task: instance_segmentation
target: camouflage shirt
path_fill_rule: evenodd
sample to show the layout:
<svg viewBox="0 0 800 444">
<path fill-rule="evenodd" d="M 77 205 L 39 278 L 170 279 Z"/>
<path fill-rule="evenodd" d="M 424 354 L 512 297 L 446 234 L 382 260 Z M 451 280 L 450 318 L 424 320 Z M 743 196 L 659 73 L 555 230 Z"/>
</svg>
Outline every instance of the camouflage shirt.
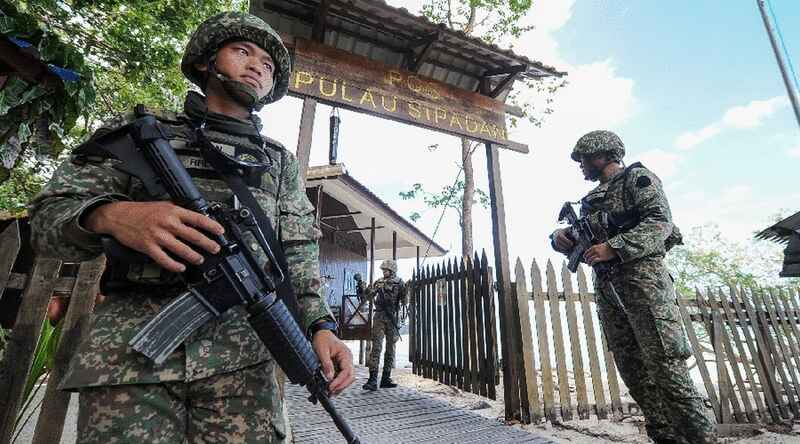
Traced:
<svg viewBox="0 0 800 444">
<path fill-rule="evenodd" d="M 673 224 L 670 208 L 659 178 L 652 172 L 638 162 L 623 170 L 606 182 L 600 184 L 582 199 L 581 216 L 588 216 L 594 230 L 600 241 L 606 241 L 615 250 L 623 264 L 630 263 L 649 257 L 662 258 L 668 249 L 681 242 L 679 229 Z M 610 232 L 607 224 L 594 217 L 601 212 L 613 215 L 619 220 L 633 217 L 638 219 L 638 223 L 634 227 L 618 233 Z"/>
<path fill-rule="evenodd" d="M 389 278 L 380 278 L 371 285 L 368 293 L 375 296 L 375 304 L 379 307 L 385 307 L 394 310 L 399 302 L 407 305 L 407 295 L 406 286 L 403 280 L 395 275 Z"/>
<path fill-rule="evenodd" d="M 128 343 L 138 329 L 181 291 L 178 278 L 155 264 L 106 270 L 106 275 L 122 276 L 131 286 L 104 288 L 107 300 L 95 308 L 93 326 L 73 360 L 62 384 L 63 388 L 170 381 L 191 381 L 243 368 L 271 359 L 266 349 L 248 323 L 244 307 L 235 307 L 196 331 L 162 365 L 156 365 L 130 348 Z M 206 117 L 218 124 L 206 126 L 209 139 L 221 150 L 235 152 L 236 147 L 256 147 L 264 150 L 271 160 L 271 166 L 263 176 L 259 187 L 251 187 L 252 193 L 274 225 L 285 251 L 292 283 L 301 311 L 301 327 L 305 332 L 312 323 L 332 315 L 320 293 L 318 238 L 321 234 L 315 223 L 314 208 L 307 198 L 301 183 L 296 159 L 279 144 L 259 135 L 251 123 L 210 113 Z M 52 179 L 30 205 L 33 246 L 39 254 L 58 257 L 67 261 L 86 261 L 102 253 L 100 237 L 81 227 L 81 217 L 100 203 L 118 200 L 149 201 L 163 199 L 150 197 L 140 180 L 113 168 L 117 160 L 74 155 L 59 167 Z M 198 149 L 189 144 L 190 118 L 205 115 L 205 103 L 201 95 L 189 93 L 184 113 L 158 113 L 157 118 L 169 129 L 171 144 L 207 200 L 230 206 L 234 196 L 227 185 L 202 158 Z M 135 116 L 126 116 L 99 130 L 94 137 L 129 121 Z M 108 268 L 124 266 L 112 262 Z"/>
</svg>

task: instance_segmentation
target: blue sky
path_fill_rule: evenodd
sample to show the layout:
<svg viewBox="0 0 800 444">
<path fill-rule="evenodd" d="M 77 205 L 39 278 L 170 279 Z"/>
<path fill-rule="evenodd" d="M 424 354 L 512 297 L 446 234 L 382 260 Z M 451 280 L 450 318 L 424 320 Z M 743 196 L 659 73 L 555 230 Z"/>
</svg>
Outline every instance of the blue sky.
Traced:
<svg viewBox="0 0 800 444">
<path fill-rule="evenodd" d="M 511 138 L 529 144 L 532 153 L 525 155 L 505 151 L 501 155 L 511 256 L 529 260 L 555 258 L 545 237 L 555 228 L 555 217 L 562 202 L 581 198 L 593 185 L 583 180 L 569 153 L 576 140 L 586 131 L 601 128 L 617 131 L 626 143 L 629 163 L 640 160 L 663 179 L 677 224 L 684 230 L 707 223 L 717 223 L 726 237 L 743 243 L 779 209 L 800 210 L 800 191 L 786 189 L 796 180 L 800 151 L 800 131 L 793 115 L 754 0 L 703 1 L 539 0 L 525 20 L 537 28 L 513 43 L 515 51 L 569 72 L 569 84 L 556 95 L 555 112 L 539 129 L 527 124 L 511 131 Z M 420 204 L 400 200 L 397 194 L 419 181 L 432 191 L 452 182 L 458 170 L 459 142 L 453 137 L 349 112 L 342 112 L 340 155 L 348 170 L 402 214 L 422 209 Z M 289 98 L 266 108 L 267 131 L 293 149 L 296 145 L 301 101 Z M 793 0 L 771 0 L 793 59 L 800 62 L 800 27 L 800 2 Z M 327 163 L 328 107 L 319 106 L 310 163 Z M 455 214 L 446 216 L 436 240 L 457 253 L 461 243 Z M 492 250 L 489 212 L 480 210 L 475 213 L 475 246 Z M 485 155 L 480 149 L 474 159 L 478 186 L 486 189 Z M 439 211 L 424 211 L 419 227 L 432 234 Z M 394 0 L 389 3 L 419 11 L 419 2 Z M 441 145 L 434 153 L 426 149 L 432 143 Z"/>
</svg>

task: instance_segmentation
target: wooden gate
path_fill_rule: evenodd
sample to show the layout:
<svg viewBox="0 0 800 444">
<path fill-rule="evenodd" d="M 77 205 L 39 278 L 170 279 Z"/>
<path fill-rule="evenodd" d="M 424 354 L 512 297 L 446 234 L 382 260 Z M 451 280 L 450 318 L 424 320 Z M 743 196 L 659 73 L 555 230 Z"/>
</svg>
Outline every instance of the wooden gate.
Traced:
<svg viewBox="0 0 800 444">
<path fill-rule="evenodd" d="M 479 258 L 476 253 L 474 259 L 449 260 L 442 264 L 421 268 L 416 271 L 411 284 L 412 289 L 409 306 L 410 346 L 410 357 L 414 373 L 480 395 L 495 399 L 498 380 L 497 351 L 497 337 L 494 295 L 491 274 L 485 254 Z"/>
</svg>

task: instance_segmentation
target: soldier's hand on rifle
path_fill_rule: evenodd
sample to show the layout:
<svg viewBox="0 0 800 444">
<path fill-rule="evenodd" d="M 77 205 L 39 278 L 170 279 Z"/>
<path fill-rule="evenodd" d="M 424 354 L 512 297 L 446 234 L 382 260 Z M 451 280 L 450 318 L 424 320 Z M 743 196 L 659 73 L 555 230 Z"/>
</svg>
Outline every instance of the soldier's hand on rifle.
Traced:
<svg viewBox="0 0 800 444">
<path fill-rule="evenodd" d="M 328 388 L 333 396 L 340 393 L 355 381 L 352 354 L 343 341 L 339 340 L 333 332 L 326 330 L 320 330 L 312 337 L 312 345 L 321 362 L 323 373 L 329 382 Z M 334 368 L 339 369 L 336 373 Z"/>
<path fill-rule="evenodd" d="M 584 260 L 591 266 L 595 265 L 596 263 L 605 262 L 615 258 L 618 253 L 605 242 L 593 246 L 586 250 L 584 254 Z"/>
<path fill-rule="evenodd" d="M 553 234 L 553 238 L 555 249 L 560 252 L 568 252 L 574 247 L 575 243 L 573 239 L 569 235 L 569 231 L 565 228 L 556 230 Z"/>
<path fill-rule="evenodd" d="M 85 219 L 84 224 L 87 229 L 96 233 L 110 235 L 123 245 L 147 255 L 162 267 L 171 272 L 185 272 L 185 266 L 171 257 L 171 255 L 194 264 L 202 264 L 203 256 L 197 251 L 198 247 L 213 254 L 219 251 L 220 246 L 203 232 L 221 234 L 225 231 L 220 224 L 210 218 L 195 212 L 185 209 L 167 201 L 149 202 L 125 202 L 121 201 L 102 205 L 90 213 Z"/>
</svg>

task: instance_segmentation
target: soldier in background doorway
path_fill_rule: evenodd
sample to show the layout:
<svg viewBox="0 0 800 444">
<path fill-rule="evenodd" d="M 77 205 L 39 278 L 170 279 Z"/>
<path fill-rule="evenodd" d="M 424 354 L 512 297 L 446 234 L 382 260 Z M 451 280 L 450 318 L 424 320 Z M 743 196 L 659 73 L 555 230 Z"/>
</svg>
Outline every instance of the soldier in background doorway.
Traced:
<svg viewBox="0 0 800 444">
<path fill-rule="evenodd" d="M 368 287 L 365 292 L 368 297 L 374 298 L 374 309 L 372 332 L 372 348 L 367 364 L 369 371 L 369 378 L 363 389 L 373 391 L 378 389 L 377 375 L 384 336 L 386 337 L 386 347 L 382 377 L 379 386 L 383 388 L 393 388 L 398 385 L 391 380 L 391 371 L 394 365 L 395 357 L 395 344 L 400 338 L 398 316 L 400 304 L 407 305 L 407 295 L 406 286 L 403 280 L 396 276 L 397 266 L 395 260 L 384 260 L 380 267 L 384 276 Z"/>
</svg>

